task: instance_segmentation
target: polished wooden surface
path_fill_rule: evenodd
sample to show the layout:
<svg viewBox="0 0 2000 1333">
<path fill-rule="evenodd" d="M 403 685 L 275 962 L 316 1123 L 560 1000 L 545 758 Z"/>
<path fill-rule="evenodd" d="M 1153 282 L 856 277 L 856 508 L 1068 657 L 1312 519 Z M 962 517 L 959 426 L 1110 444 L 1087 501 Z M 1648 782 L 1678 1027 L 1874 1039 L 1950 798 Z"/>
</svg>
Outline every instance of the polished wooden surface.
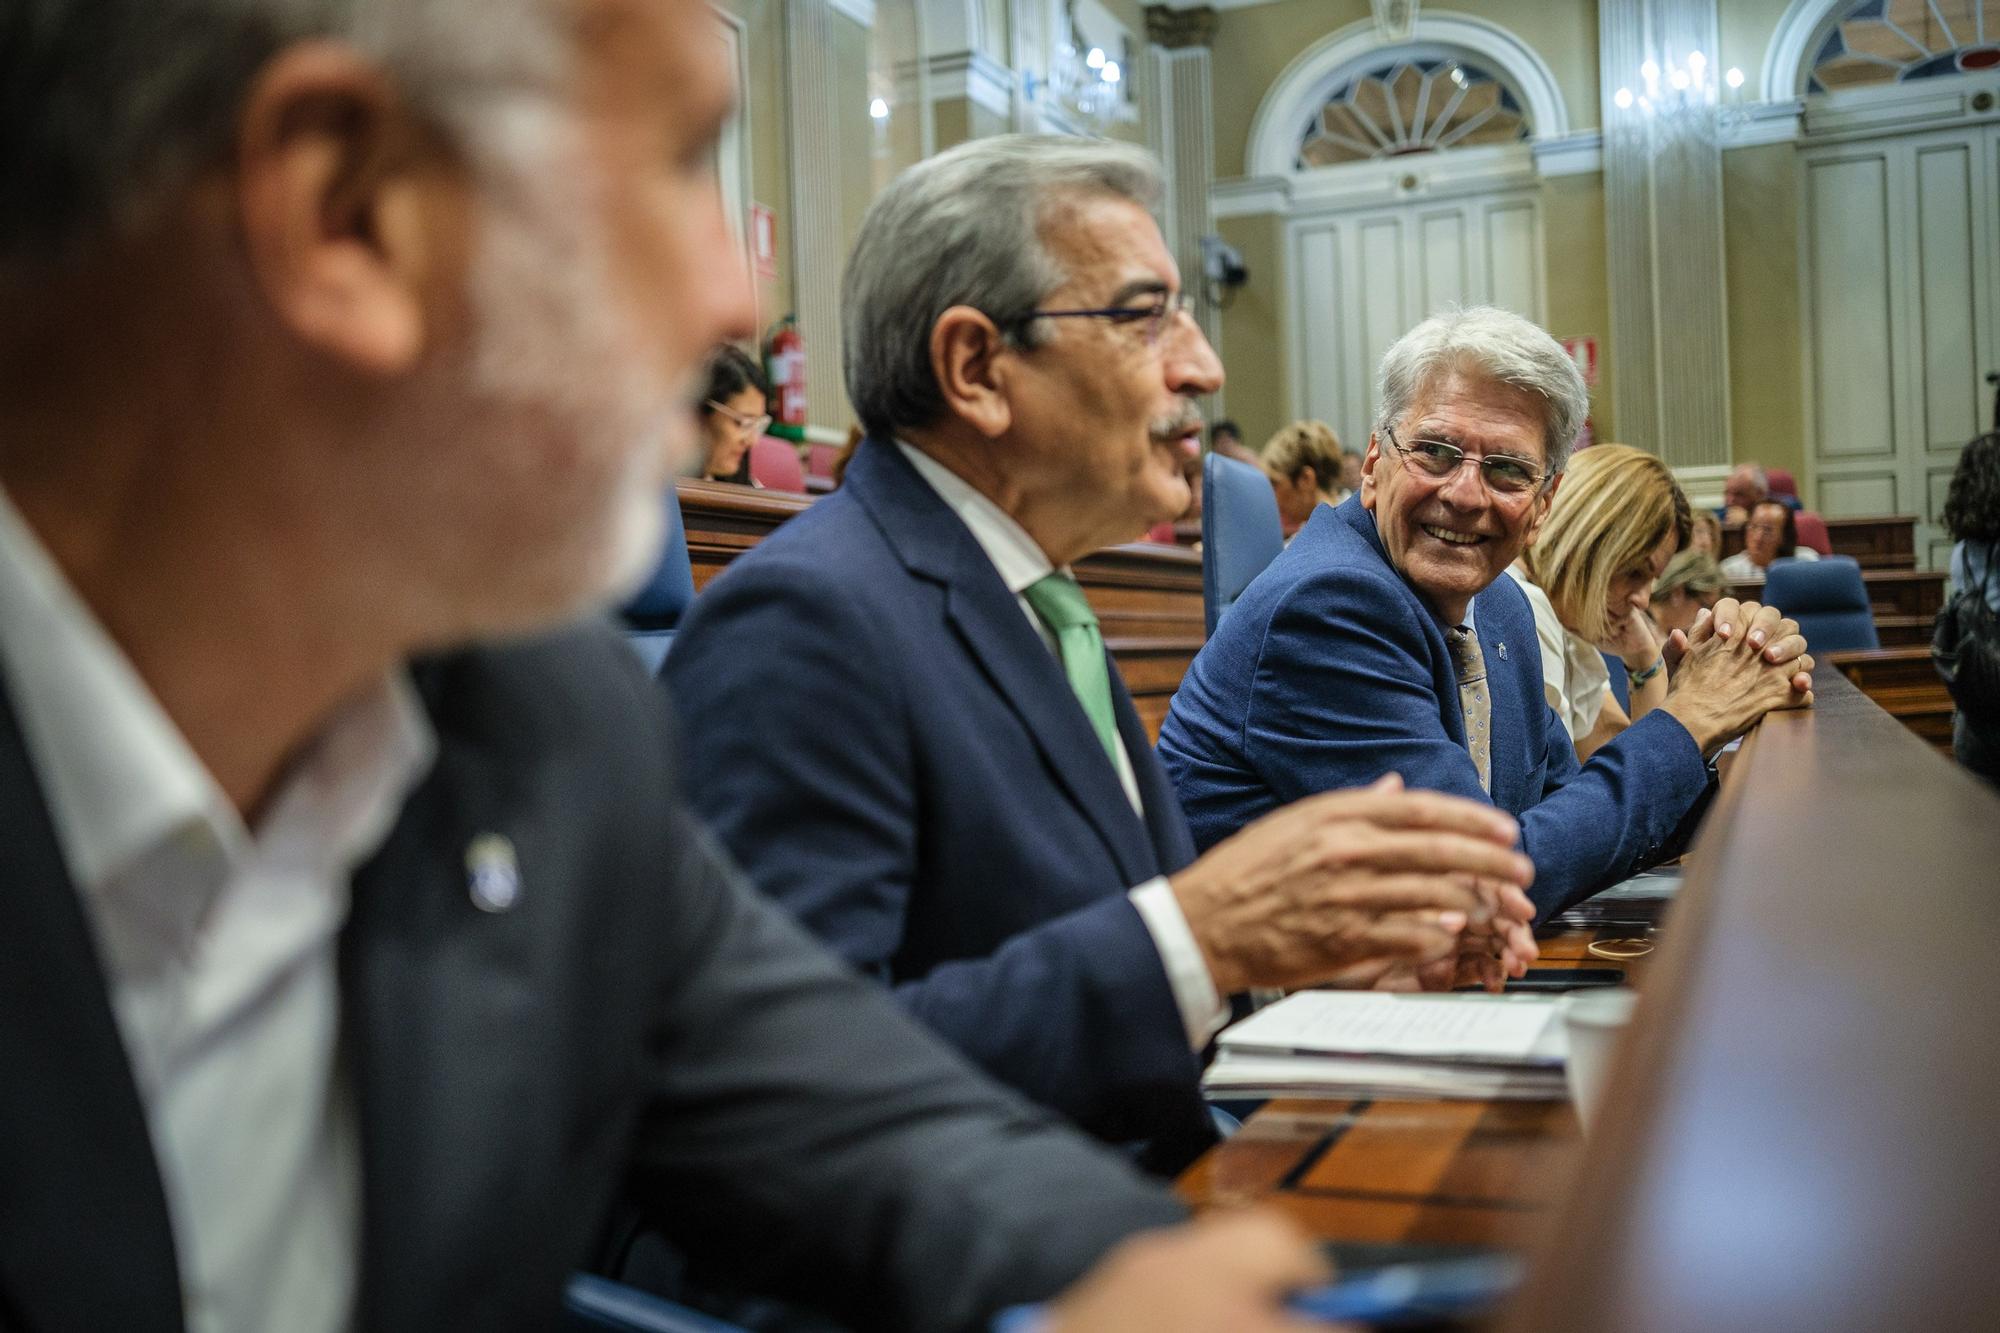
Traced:
<svg viewBox="0 0 2000 1333">
<path fill-rule="evenodd" d="M 1156 736 L 1172 695 L 1204 639 L 1200 556 L 1186 547 L 1141 542 L 1104 549 L 1077 562 L 1073 570 L 1100 619 L 1101 630 L 1150 733 Z M 696 587 L 699 591 L 740 553 L 814 502 L 811 496 L 698 480 L 681 480 L 678 490 Z"/>
<path fill-rule="evenodd" d="M 1951 754 L 1954 706 L 1950 693 L 1938 675 L 1927 642 L 1923 645 L 1837 652 L 1826 655 L 1829 662 L 1887 713 L 1943 754 Z"/>
<path fill-rule="evenodd" d="M 1613 1073 L 1603 1116 L 1506 1326 L 1518 1330 L 1755 1330 L 1759 1333 L 1917 1328 L 1943 1333 L 1992 1329 L 2000 1312 L 2000 1267 L 1991 1256 L 2000 1225 L 2000 1142 L 1991 1110 L 2000 1100 L 2000 997 L 1991 980 L 2000 945 L 2000 797 L 1935 754 L 1828 665 L 1820 666 L 1815 711 L 1772 715 L 1751 739 L 1703 833 L 1635 1023 Z"/>
<path fill-rule="evenodd" d="M 1853 556 L 1864 569 L 1883 568 L 1913 568 L 1915 564 L 1914 543 L 1914 514 L 1826 518 L 1830 543 L 1834 553 Z M 1741 551 L 1744 545 L 1742 523 L 1725 525 L 1722 550 L 1725 557 Z"/>
<path fill-rule="evenodd" d="M 1910 569 L 1863 569 L 1862 574 L 1871 608 L 1879 621 L 1885 616 L 1907 616 L 1933 618 L 1942 605 L 1946 575 L 1944 571 L 1926 571 Z M 1761 600 L 1764 580 L 1738 580 L 1728 585 L 1731 596 Z"/>
</svg>

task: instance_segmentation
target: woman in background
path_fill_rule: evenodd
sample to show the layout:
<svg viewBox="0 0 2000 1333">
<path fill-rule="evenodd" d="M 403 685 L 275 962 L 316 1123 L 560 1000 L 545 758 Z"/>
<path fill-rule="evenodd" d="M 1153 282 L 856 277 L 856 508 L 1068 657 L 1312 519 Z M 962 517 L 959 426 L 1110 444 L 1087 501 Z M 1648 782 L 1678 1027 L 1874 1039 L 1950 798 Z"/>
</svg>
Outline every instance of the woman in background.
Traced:
<svg viewBox="0 0 2000 1333">
<path fill-rule="evenodd" d="M 1663 637 L 1675 630 L 1690 631 L 1701 610 L 1711 609 L 1726 587 L 1726 581 L 1713 557 L 1694 548 L 1691 541 L 1689 548 L 1674 556 L 1653 586 L 1649 612 Z M 1700 510 L 1694 516 L 1697 531 L 1701 517 L 1714 522 L 1713 515 Z"/>
<path fill-rule="evenodd" d="M 711 355 L 699 411 L 702 451 L 698 475 L 706 479 L 748 485 L 756 484 L 750 474 L 749 449 L 770 424 L 767 383 L 757 361 L 733 344 L 723 344 Z"/>
<path fill-rule="evenodd" d="M 1722 523 L 1710 509 L 1698 509 L 1692 514 L 1692 526 L 1687 551 L 1707 555 L 1718 562 L 1722 557 Z"/>
<path fill-rule="evenodd" d="M 1288 540 L 1310 517 L 1320 503 L 1333 503 L 1341 481 L 1341 447 L 1336 433 L 1324 423 L 1316 420 L 1300 420 L 1281 429 L 1268 440 L 1261 453 L 1261 461 L 1275 491 L 1284 535 Z"/>
<path fill-rule="evenodd" d="M 1952 600 L 1976 590 L 1995 614 L 2000 616 L 2000 569 L 1994 568 L 1996 547 L 2000 547 L 2000 434 L 1989 433 L 1972 440 L 1963 450 L 1948 489 L 1942 522 L 1955 542 L 1949 561 Z M 1954 754 L 1964 767 L 2000 785 L 2000 726 L 1968 718 L 1962 694 L 1971 685 L 1962 672 L 1953 692 L 1961 698 L 1954 719 Z M 1989 717 L 2000 716 L 2000 700 L 1991 700 L 1984 711 Z"/>
<path fill-rule="evenodd" d="M 1754 505 L 1744 528 L 1745 549 L 1721 562 L 1721 572 L 1729 580 L 1762 580 L 1767 576 L 1769 566 L 1777 559 L 1819 560 L 1818 552 L 1798 543 L 1793 510 L 1778 500 L 1765 500 Z"/>
<path fill-rule="evenodd" d="M 1547 701 L 1563 720 L 1582 762 L 1625 728 L 1666 701 L 1668 682 L 1663 650 L 1665 637 L 1648 614 L 1652 588 L 1690 533 L 1691 515 L 1687 500 L 1664 463 L 1639 449 L 1604 443 L 1574 455 L 1535 542 L 1509 570 L 1527 594 L 1536 621 Z M 1607 655 L 1619 659 L 1630 685 L 1630 713 L 1620 706 L 1610 688 Z"/>
</svg>

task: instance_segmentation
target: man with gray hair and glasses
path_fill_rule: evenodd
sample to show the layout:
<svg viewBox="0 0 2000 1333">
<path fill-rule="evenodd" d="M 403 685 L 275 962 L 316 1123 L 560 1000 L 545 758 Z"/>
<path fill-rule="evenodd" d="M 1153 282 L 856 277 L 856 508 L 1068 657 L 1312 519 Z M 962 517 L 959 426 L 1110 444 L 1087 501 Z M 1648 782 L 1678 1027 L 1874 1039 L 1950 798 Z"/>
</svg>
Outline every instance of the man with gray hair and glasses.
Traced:
<svg viewBox="0 0 2000 1333">
<path fill-rule="evenodd" d="M 971 142 L 904 171 L 870 207 L 843 279 L 847 388 L 867 433 L 839 489 L 742 556 L 699 597 L 665 665 L 702 781 L 695 801 L 756 882 L 984 1068 L 1107 1141 L 1136 1145 L 1156 1170 L 1178 1169 L 1212 1137 L 1198 1089 L 1200 1056 L 1238 991 L 1372 979 L 1387 967 L 1448 956 L 1469 920 L 1482 929 L 1529 916 L 1512 820 L 1464 800 L 1383 787 L 1320 798 L 1277 813 L 1200 859 L 1070 563 L 1183 511 L 1190 495 L 1183 468 L 1202 426 L 1195 399 L 1220 387 L 1222 369 L 1185 306 L 1180 276 L 1149 211 L 1160 187 L 1153 160 L 1131 146 L 1066 138 L 998 137 Z"/>
<path fill-rule="evenodd" d="M 1579 766 L 1562 720 L 1546 702 L 1533 614 L 1518 584 L 1500 576 L 1535 538 L 1588 407 L 1584 382 L 1561 346 L 1525 318 L 1487 306 L 1439 314 L 1398 339 L 1381 361 L 1380 406 L 1357 497 L 1318 513 L 1221 621 L 1174 698 L 1159 747 L 1200 845 L 1213 845 L 1283 803 L 1397 774 L 1408 784 L 1486 801 L 1520 818 L 1522 846 L 1537 867 L 1532 895 L 1543 918 L 1675 851 L 1711 781 L 1706 759 L 1771 709 L 1811 701 L 1805 642 L 1774 610 L 1724 599 L 1654 669 L 1675 671 L 1668 700 Z M 1505 945 L 1468 935 L 1461 966 L 1485 969 L 1484 950 Z"/>
<path fill-rule="evenodd" d="M 608 627 L 556 628 L 608 602 L 655 558 L 665 490 L 692 434 L 692 379 L 710 346 L 749 331 L 754 309 L 710 165 L 733 95 L 703 0 L 9 0 L 0 11 L 0 1313 L 8 1330 L 546 1329 L 619 1180 L 689 1252 L 870 1329 L 977 1330 L 1009 1303 L 1048 1298 L 1131 1233 L 1180 1218 L 1175 1201 L 1119 1160 L 979 1075 L 750 889 L 684 808 L 666 705 Z M 1182 1293 L 1272 1329 L 1285 1290 L 1322 1274 L 1298 1235 L 1268 1214 L 1135 1239 L 1046 1319 L 1056 1333 Z"/>
</svg>

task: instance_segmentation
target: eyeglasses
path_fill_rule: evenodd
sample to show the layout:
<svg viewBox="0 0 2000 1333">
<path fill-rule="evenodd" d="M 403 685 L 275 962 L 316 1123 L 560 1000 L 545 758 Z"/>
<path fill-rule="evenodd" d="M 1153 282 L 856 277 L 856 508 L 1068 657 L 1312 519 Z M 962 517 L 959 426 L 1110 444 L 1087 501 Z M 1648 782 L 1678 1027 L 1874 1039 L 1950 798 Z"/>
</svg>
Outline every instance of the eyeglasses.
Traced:
<svg viewBox="0 0 2000 1333">
<path fill-rule="evenodd" d="M 1507 454 L 1487 454 L 1476 459 L 1486 487 L 1497 495 L 1513 497 L 1524 496 L 1538 491 L 1548 476 L 1536 463 Z M 1435 478 L 1448 477 L 1472 457 L 1458 446 L 1439 440 L 1416 438 L 1407 447 L 1397 441 L 1392 428 L 1385 427 L 1384 432 L 1392 448 L 1422 473 Z"/>
<path fill-rule="evenodd" d="M 1151 301 L 1140 305 L 1085 309 L 1032 310 L 1006 325 L 1010 331 L 1019 329 L 1036 319 L 1089 318 L 1105 320 L 1117 325 L 1140 325 L 1143 338 L 1147 346 L 1155 346 L 1178 315 L 1191 313 L 1192 297 L 1183 292 L 1161 293 Z"/>
<path fill-rule="evenodd" d="M 741 414 L 715 400 L 705 400 L 705 406 L 726 419 L 744 433 L 754 436 L 762 435 L 772 422 L 774 418 L 768 414 L 752 417 Z"/>
</svg>

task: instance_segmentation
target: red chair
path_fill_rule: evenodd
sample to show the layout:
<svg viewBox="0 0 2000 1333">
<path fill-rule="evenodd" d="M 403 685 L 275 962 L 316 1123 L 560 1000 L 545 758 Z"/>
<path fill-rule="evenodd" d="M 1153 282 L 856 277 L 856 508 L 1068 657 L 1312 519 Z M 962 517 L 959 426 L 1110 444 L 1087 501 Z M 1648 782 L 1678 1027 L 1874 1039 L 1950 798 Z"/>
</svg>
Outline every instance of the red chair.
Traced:
<svg viewBox="0 0 2000 1333">
<path fill-rule="evenodd" d="M 1176 543 L 1176 538 L 1173 521 L 1167 521 L 1153 526 L 1147 533 L 1144 540 L 1151 543 L 1172 545 Z"/>
<path fill-rule="evenodd" d="M 755 483 L 767 489 L 799 493 L 805 493 L 804 471 L 795 447 L 787 441 L 764 435 L 752 443 L 750 454 L 750 475 Z"/>
<path fill-rule="evenodd" d="M 805 470 L 808 476 L 827 478 L 833 477 L 833 468 L 840 452 L 839 447 L 823 444 L 807 444 Z"/>
<path fill-rule="evenodd" d="M 1767 469 L 1767 480 L 1770 494 L 1774 497 L 1788 498 L 1795 502 L 1799 499 L 1794 475 L 1787 469 Z"/>
<path fill-rule="evenodd" d="M 1829 530 L 1823 517 L 1814 512 L 1801 510 L 1794 513 L 1795 530 L 1799 544 L 1810 548 L 1823 557 L 1832 555 Z"/>
</svg>

